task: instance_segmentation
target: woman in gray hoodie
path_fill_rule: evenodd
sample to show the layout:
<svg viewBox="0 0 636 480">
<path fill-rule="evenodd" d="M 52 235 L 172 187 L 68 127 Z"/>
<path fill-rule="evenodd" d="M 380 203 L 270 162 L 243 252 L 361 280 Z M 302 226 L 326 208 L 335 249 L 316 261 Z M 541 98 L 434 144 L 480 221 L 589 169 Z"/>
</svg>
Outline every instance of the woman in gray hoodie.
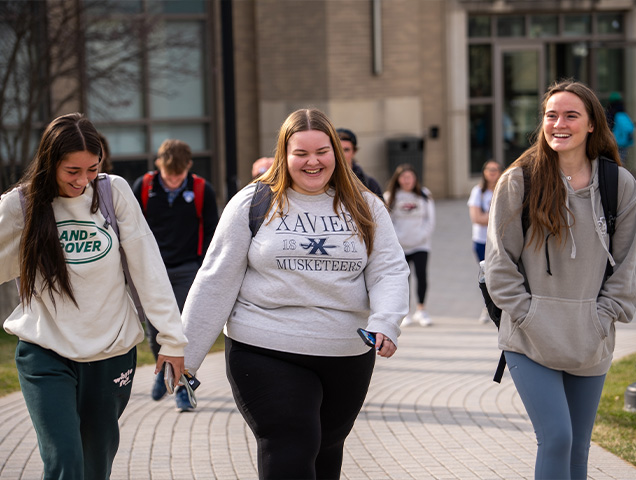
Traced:
<svg viewBox="0 0 636 480">
<path fill-rule="evenodd" d="M 634 278 L 636 263 L 636 186 L 633 175 L 619 166 L 616 230 L 610 241 L 599 189 L 598 173 L 599 157 L 603 156 L 620 164 L 616 143 L 608 127 L 602 106 L 593 92 L 580 82 L 564 81 L 549 87 L 542 104 L 542 121 L 537 130 L 535 143 L 517 159 L 499 180 L 491 206 L 486 249 L 486 282 L 494 302 L 503 310 L 498 345 L 504 352 L 513 380 L 534 427 L 538 444 L 534 478 L 585 479 L 591 434 L 606 373 L 610 367 L 615 341 L 615 322 L 630 322 L 635 313 L 636 285 Z M 608 261 L 614 272 L 606 278 L 606 268 Z M 523 210 L 528 222 L 521 221 Z"/>
</svg>

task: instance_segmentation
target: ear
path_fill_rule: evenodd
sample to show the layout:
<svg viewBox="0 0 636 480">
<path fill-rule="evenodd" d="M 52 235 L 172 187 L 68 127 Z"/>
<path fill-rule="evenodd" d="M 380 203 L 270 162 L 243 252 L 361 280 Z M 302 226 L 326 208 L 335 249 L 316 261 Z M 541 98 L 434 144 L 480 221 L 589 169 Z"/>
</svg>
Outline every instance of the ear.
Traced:
<svg viewBox="0 0 636 480">
<path fill-rule="evenodd" d="M 590 122 L 588 129 L 588 133 L 590 133 L 594 131 L 594 125 L 591 123 Z"/>
</svg>

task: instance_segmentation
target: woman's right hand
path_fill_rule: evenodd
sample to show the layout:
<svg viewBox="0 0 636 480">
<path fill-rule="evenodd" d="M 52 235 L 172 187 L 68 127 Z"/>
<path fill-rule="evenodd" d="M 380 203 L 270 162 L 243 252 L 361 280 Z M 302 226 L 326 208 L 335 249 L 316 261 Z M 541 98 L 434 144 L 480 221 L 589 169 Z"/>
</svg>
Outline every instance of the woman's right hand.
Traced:
<svg viewBox="0 0 636 480">
<path fill-rule="evenodd" d="M 383 334 L 378 332 L 376 335 L 376 345 L 380 345 L 380 347 L 377 351 L 379 356 L 387 358 L 391 357 L 396 351 L 397 347 L 388 337 Z"/>
</svg>

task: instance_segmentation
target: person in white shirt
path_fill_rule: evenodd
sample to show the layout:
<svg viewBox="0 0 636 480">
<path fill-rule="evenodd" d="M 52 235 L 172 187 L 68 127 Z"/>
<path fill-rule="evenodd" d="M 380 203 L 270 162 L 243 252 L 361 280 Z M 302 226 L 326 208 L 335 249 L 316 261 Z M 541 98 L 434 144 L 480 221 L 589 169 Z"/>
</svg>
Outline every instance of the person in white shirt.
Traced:
<svg viewBox="0 0 636 480">
<path fill-rule="evenodd" d="M 430 190 L 422 186 L 412 165 L 408 164 L 403 164 L 398 166 L 389 182 L 388 190 L 385 194 L 385 200 L 389 208 L 392 222 L 408 263 L 414 265 L 415 275 L 417 283 L 417 306 L 413 315 L 407 315 L 402 322 L 402 326 L 407 326 L 416 322 L 423 326 L 429 326 L 433 323 L 425 309 L 425 300 L 427 289 L 427 264 L 435 223 L 435 213 L 434 202 Z"/>
<path fill-rule="evenodd" d="M 4 330 L 19 337 L 15 358 L 22 392 L 35 429 L 44 466 L 44 478 L 65 478 L 108 479 L 119 442 L 119 419 L 129 399 L 136 366 L 136 345 L 144 339 L 144 331 L 126 287 L 119 246 L 120 242 L 127 257 L 129 270 L 147 316 L 159 331 L 158 341 L 161 345 L 156 372 L 166 363 L 170 364 L 177 379 L 182 375 L 185 339 L 178 309 L 157 244 L 127 183 L 121 176 L 97 177 L 103 149 L 98 133 L 90 121 L 78 113 L 58 117 L 46 127 L 34 159 L 18 185 L 0 197 L 0 283 L 19 278 L 21 303 L 4 323 Z M 99 210 L 98 181 L 111 181 L 113 204 L 119 229 L 119 238 Z"/>
<path fill-rule="evenodd" d="M 400 321 L 408 311 L 408 270 L 384 203 L 365 188 L 346 165 L 338 137 L 330 120 L 317 109 L 303 109 L 290 114 L 280 129 L 273 166 L 258 179 L 272 194 L 265 219 L 253 238 L 248 216 L 257 183 L 253 183 L 240 190 L 225 207 L 211 244 L 186 300 L 183 317 L 187 338 L 186 365 L 191 373 L 197 370 L 225 325 L 227 373 L 237 406 L 257 439 L 259 478 L 340 478 L 344 443 L 364 402 L 377 354 L 388 358 L 396 352 Z M 365 346 L 356 329 L 363 328 L 376 334 L 376 349 Z"/>
<path fill-rule="evenodd" d="M 472 234 L 473 248 L 478 262 L 484 260 L 485 255 L 488 221 L 491 201 L 495 187 L 503 171 L 501 165 L 497 162 L 493 160 L 488 160 L 483 164 L 480 183 L 472 188 L 467 204 L 469 208 L 470 219 L 472 224 Z M 487 309 L 483 307 L 479 319 L 480 323 L 487 324 L 490 320 Z"/>
</svg>

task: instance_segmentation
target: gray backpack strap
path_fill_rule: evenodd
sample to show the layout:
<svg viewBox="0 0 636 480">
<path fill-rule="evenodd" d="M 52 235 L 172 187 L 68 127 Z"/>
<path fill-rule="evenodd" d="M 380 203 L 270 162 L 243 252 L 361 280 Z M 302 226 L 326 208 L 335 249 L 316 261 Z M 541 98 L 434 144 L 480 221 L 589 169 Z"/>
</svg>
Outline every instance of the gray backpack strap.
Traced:
<svg viewBox="0 0 636 480">
<path fill-rule="evenodd" d="M 26 219 L 26 202 L 24 193 L 22 185 L 18 185 L 18 188 L 17 186 L 21 206 L 23 215 L 23 218 Z M 17 290 L 18 290 L 18 294 L 20 294 L 20 276 L 15 279 Z"/>
<path fill-rule="evenodd" d="M 111 181 L 108 174 L 102 173 L 96 181 L 99 199 L 99 207 L 100 211 L 105 218 L 105 222 L 103 226 L 107 230 L 110 225 L 119 239 L 119 231 L 113 202 Z M 120 242 L 119 243 L 119 249 L 124 276 L 129 287 L 132 299 L 137 310 L 140 321 L 144 322 L 146 318 L 139 296 L 130 275 L 126 254 Z"/>
</svg>

